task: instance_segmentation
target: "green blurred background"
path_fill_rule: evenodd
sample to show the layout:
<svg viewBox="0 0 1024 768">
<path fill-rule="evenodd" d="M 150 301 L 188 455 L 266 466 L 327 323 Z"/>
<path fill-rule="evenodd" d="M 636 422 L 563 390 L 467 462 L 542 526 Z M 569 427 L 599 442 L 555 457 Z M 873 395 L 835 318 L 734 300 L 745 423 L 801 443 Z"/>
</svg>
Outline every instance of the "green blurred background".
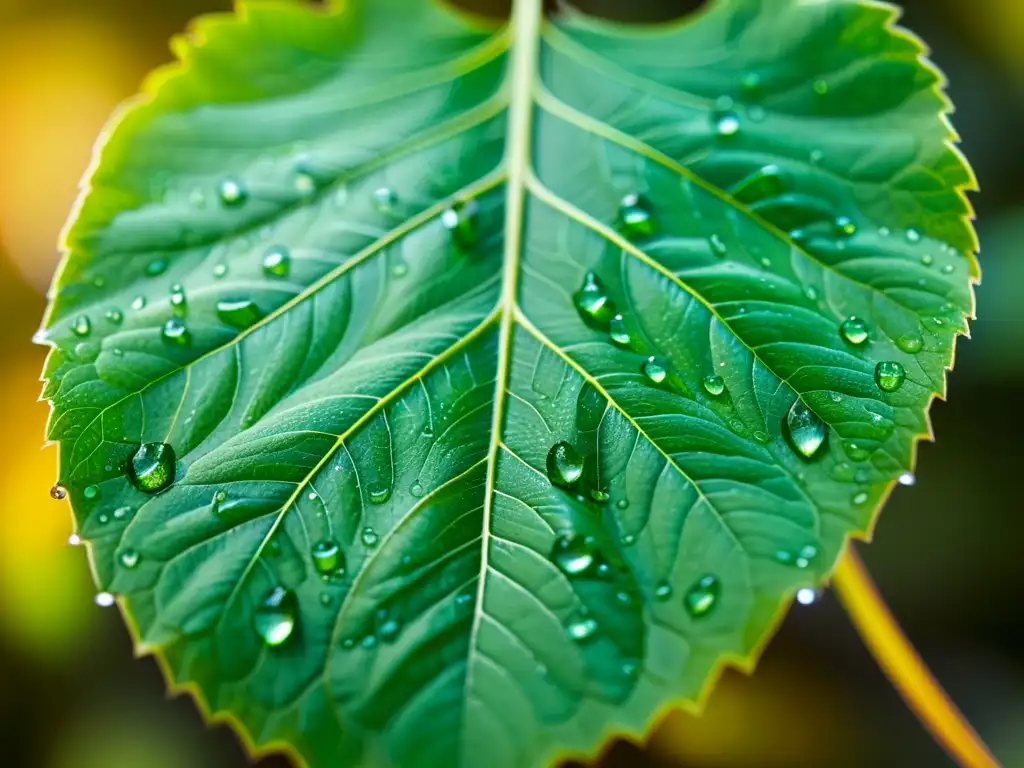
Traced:
<svg viewBox="0 0 1024 768">
<path fill-rule="evenodd" d="M 169 699 L 153 659 L 136 660 L 118 612 L 95 607 L 84 549 L 66 546 L 72 528 L 68 509 L 47 496 L 55 475 L 55 449 L 40 449 L 48 407 L 37 401 L 44 350 L 31 345 L 57 255 L 55 244 L 100 128 L 118 102 L 134 93 L 147 70 L 170 59 L 166 41 L 198 13 L 228 8 L 228 0 L 0 0 L 0 392 L 0 765 L 37 768 L 230 768 L 249 764 L 235 737 L 224 727 L 206 728 L 189 698 Z M 898 489 L 881 519 L 875 545 L 860 548 L 887 598 L 929 664 L 1007 767 L 1024 766 L 1024 496 L 1016 485 L 1024 458 L 1024 320 L 1024 260 L 1018 252 L 1024 240 L 1024 0 L 905 0 L 905 24 L 930 42 L 936 63 L 947 73 L 964 151 L 973 163 L 984 193 L 974 195 L 985 275 L 972 341 L 961 340 L 948 403 L 936 403 L 933 414 L 938 443 L 921 446 L 917 487 Z M 701 720 L 679 713 L 667 716 L 646 746 L 618 743 L 602 758 L 606 766 L 780 766 L 952 766 L 908 712 L 868 655 L 835 600 L 826 593 L 815 605 L 793 610 L 753 677 L 727 672 Z M 577 5 L 605 15 L 628 19 L 672 17 L 700 4 L 691 0 L 578 0 Z M 500 7 L 502 0 L 462 0 L 475 8 Z M 283 757 L 260 760 L 260 768 L 285 767 Z"/>
</svg>

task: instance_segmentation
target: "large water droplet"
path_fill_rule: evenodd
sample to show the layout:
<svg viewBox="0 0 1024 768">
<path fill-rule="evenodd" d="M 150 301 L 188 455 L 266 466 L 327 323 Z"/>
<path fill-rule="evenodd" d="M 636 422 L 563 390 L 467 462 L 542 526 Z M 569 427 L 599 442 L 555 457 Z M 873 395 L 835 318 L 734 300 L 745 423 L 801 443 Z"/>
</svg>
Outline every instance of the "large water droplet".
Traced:
<svg viewBox="0 0 1024 768">
<path fill-rule="evenodd" d="M 878 363 L 875 370 L 875 379 L 877 384 L 880 389 L 886 392 L 894 392 L 900 389 L 904 383 L 906 378 L 906 374 L 904 366 L 898 362 L 892 361 L 884 361 Z"/>
<path fill-rule="evenodd" d="M 788 429 L 788 433 L 794 447 L 803 458 L 810 459 L 822 448 L 826 441 L 827 435 L 827 427 L 823 422 L 802 400 L 798 399 L 793 404 L 787 415 L 786 421 Z"/>
<path fill-rule="evenodd" d="M 128 476 L 133 485 L 142 492 L 151 494 L 159 492 L 169 487 L 175 480 L 175 452 L 170 444 L 162 443 L 147 443 L 140 446 L 128 465 Z"/>
<path fill-rule="evenodd" d="M 612 342 L 621 347 L 628 348 L 631 343 L 631 338 L 622 315 L 617 313 L 610 321 L 609 335 Z"/>
<path fill-rule="evenodd" d="M 855 316 L 851 316 L 840 325 L 840 334 L 845 342 L 858 346 L 864 344 L 868 338 L 868 328 L 865 321 Z"/>
<path fill-rule="evenodd" d="M 915 244 L 920 242 L 922 238 L 921 233 L 915 229 L 912 228 L 907 230 L 906 235 L 906 239 L 910 242 Z"/>
<path fill-rule="evenodd" d="M 285 277 L 289 274 L 291 258 L 289 249 L 286 246 L 276 245 L 267 250 L 263 258 L 262 267 L 264 274 L 270 277 L 281 278 Z"/>
<path fill-rule="evenodd" d="M 723 394 L 725 390 L 725 382 L 722 377 L 714 374 L 705 376 L 702 382 L 704 389 L 713 396 L 719 396 Z"/>
<path fill-rule="evenodd" d="M 251 326 L 261 319 L 262 314 L 255 302 L 248 299 L 226 299 L 218 302 L 216 308 L 219 319 L 226 324 L 239 329 L 245 329 Z"/>
<path fill-rule="evenodd" d="M 71 327 L 74 334 L 80 337 L 85 337 L 89 335 L 91 331 L 91 322 L 88 316 L 82 315 L 75 320 Z"/>
<path fill-rule="evenodd" d="M 618 212 L 617 227 L 624 236 L 631 240 L 637 240 L 652 236 L 656 230 L 656 226 L 650 204 L 645 198 L 636 193 L 629 193 L 621 199 Z"/>
<path fill-rule="evenodd" d="M 720 582 L 714 575 L 706 575 L 696 582 L 687 593 L 684 599 L 684 606 L 691 617 L 696 618 L 705 616 L 714 608 L 720 593 Z"/>
<path fill-rule="evenodd" d="M 667 369 L 664 363 L 654 356 L 650 356 L 642 365 L 642 372 L 649 380 L 656 384 L 663 383 L 667 377 Z"/>
<path fill-rule="evenodd" d="M 559 536 L 555 543 L 551 557 L 560 570 L 569 575 L 579 575 L 589 569 L 594 562 L 594 547 L 585 536 L 573 534 Z"/>
<path fill-rule="evenodd" d="M 100 490 L 98 486 L 94 485 L 89 485 L 83 489 L 83 495 L 85 499 L 89 501 L 93 501 L 99 498 L 100 494 Z"/>
<path fill-rule="evenodd" d="M 916 354 L 923 348 L 923 339 L 919 334 L 911 332 L 901 335 L 896 340 L 897 347 L 908 354 Z"/>
<path fill-rule="evenodd" d="M 312 559 L 316 570 L 322 574 L 329 574 L 337 571 L 342 564 L 343 556 L 338 542 L 331 540 L 323 540 L 314 545 L 311 552 Z"/>
<path fill-rule="evenodd" d="M 380 537 L 372 527 L 367 526 L 363 528 L 361 535 L 361 540 L 364 546 L 371 549 L 376 547 L 379 543 Z"/>
<path fill-rule="evenodd" d="M 899 484 L 905 486 L 912 486 L 916 484 L 916 478 L 913 473 L 908 471 L 903 473 L 899 475 L 898 480 Z"/>
<path fill-rule="evenodd" d="M 179 318 L 174 317 L 166 321 L 161 331 L 162 338 L 168 342 L 180 346 L 188 346 L 191 342 L 191 335 L 184 322 Z"/>
<path fill-rule="evenodd" d="M 450 233 L 453 240 L 459 247 L 466 248 L 473 246 L 479 238 L 478 225 L 478 206 L 475 200 L 457 202 L 441 214 L 441 223 Z"/>
<path fill-rule="evenodd" d="M 95 604 L 100 607 L 107 608 L 111 607 L 115 604 L 116 600 L 113 594 L 109 592 L 104 591 L 96 594 L 94 598 Z"/>
<path fill-rule="evenodd" d="M 616 314 L 615 306 L 603 284 L 594 272 L 588 271 L 581 286 L 573 295 L 574 304 L 581 317 L 588 325 L 603 330 L 608 330 L 612 319 Z"/>
<path fill-rule="evenodd" d="M 764 96 L 764 85 L 760 74 L 756 72 L 748 72 L 743 75 L 740 81 L 741 92 L 746 100 L 757 100 Z"/>
<path fill-rule="evenodd" d="M 741 126 L 739 117 L 735 112 L 730 109 L 717 111 L 712 114 L 712 122 L 715 133 L 721 137 L 732 137 L 739 133 Z"/>
<path fill-rule="evenodd" d="M 592 637 L 596 632 L 598 628 L 598 624 L 594 619 L 588 618 L 584 618 L 570 623 L 567 627 L 567 632 L 570 638 L 578 642 L 584 641 Z"/>
<path fill-rule="evenodd" d="M 548 452 L 546 464 L 548 476 L 553 485 L 568 487 L 572 485 L 582 477 L 584 466 L 584 461 L 578 450 L 570 443 L 562 441 L 553 445 Z"/>
<path fill-rule="evenodd" d="M 119 557 L 120 564 L 125 568 L 129 570 L 136 568 L 141 559 L 139 554 L 135 549 L 129 548 L 122 551 Z"/>
<path fill-rule="evenodd" d="M 796 595 L 796 599 L 799 604 L 807 606 L 813 604 L 817 599 L 817 592 L 813 588 L 807 587 L 799 589 Z"/>
<path fill-rule="evenodd" d="M 224 205 L 231 207 L 242 205 L 248 197 L 248 193 L 244 186 L 237 180 L 232 178 L 228 178 L 223 180 L 219 185 L 218 190 L 219 197 Z"/>
<path fill-rule="evenodd" d="M 278 586 L 273 588 L 253 613 L 253 627 L 256 633 L 266 645 L 273 647 L 280 646 L 290 638 L 295 628 L 298 605 L 296 597 L 290 590 Z"/>
<path fill-rule="evenodd" d="M 145 270 L 145 274 L 150 277 L 154 277 L 162 275 L 168 269 L 168 260 L 161 258 L 156 258 L 147 263 Z"/>
<path fill-rule="evenodd" d="M 56 484 L 51 487 L 50 492 L 51 498 L 58 501 L 63 500 L 67 497 L 67 491 L 65 487 L 59 484 Z"/>
<path fill-rule="evenodd" d="M 175 284 L 171 287 L 170 296 L 170 303 L 174 314 L 181 316 L 185 315 L 187 311 L 187 298 L 182 284 Z"/>
<path fill-rule="evenodd" d="M 380 505 L 384 503 L 391 497 L 391 487 L 385 484 L 369 486 L 368 493 L 371 503 Z"/>
</svg>

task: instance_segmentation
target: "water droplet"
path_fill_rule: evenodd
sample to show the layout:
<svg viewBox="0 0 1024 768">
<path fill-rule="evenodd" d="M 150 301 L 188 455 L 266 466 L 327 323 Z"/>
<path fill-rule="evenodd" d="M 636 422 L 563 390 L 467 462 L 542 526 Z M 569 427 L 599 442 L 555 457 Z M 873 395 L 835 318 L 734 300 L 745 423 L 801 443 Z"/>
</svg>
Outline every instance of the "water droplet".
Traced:
<svg viewBox="0 0 1024 768">
<path fill-rule="evenodd" d="M 88 316 L 82 315 L 75 320 L 71 326 L 71 329 L 76 336 L 83 337 L 88 336 L 91 331 L 91 322 Z"/>
<path fill-rule="evenodd" d="M 594 272 L 588 271 L 581 286 L 573 295 L 573 300 L 576 308 L 581 317 L 588 325 L 603 330 L 608 330 L 612 319 L 616 315 L 615 306 L 603 284 Z"/>
<path fill-rule="evenodd" d="M 578 642 L 584 641 L 592 637 L 596 632 L 598 628 L 598 624 L 594 619 L 588 618 L 584 618 L 570 623 L 567 628 L 567 632 L 570 638 Z"/>
<path fill-rule="evenodd" d="M 381 484 L 368 487 L 368 493 L 371 503 L 376 504 L 383 504 L 391 497 L 391 490 L 390 486 Z"/>
<path fill-rule="evenodd" d="M 631 547 L 636 543 L 636 539 L 634 535 L 630 534 L 625 534 L 620 539 L 620 543 L 625 547 Z"/>
<path fill-rule="evenodd" d="M 170 303 L 175 314 L 178 315 L 184 315 L 187 311 L 187 298 L 182 284 L 174 284 L 170 290 Z"/>
<path fill-rule="evenodd" d="M 94 598 L 94 601 L 97 606 L 104 608 L 112 607 L 116 601 L 114 595 L 109 592 L 104 591 L 96 594 Z"/>
<path fill-rule="evenodd" d="M 924 254 L 921 258 L 922 265 L 926 266 L 930 266 L 934 263 L 934 259 L 932 255 L 928 254 Z"/>
<path fill-rule="evenodd" d="M 379 187 L 373 192 L 372 201 L 373 206 L 378 212 L 388 214 L 393 212 L 394 208 L 398 201 L 398 197 L 394 190 L 387 187 Z"/>
<path fill-rule="evenodd" d="M 393 277 L 400 278 L 406 276 L 408 273 L 408 265 L 402 261 L 396 261 L 391 268 L 391 273 Z"/>
<path fill-rule="evenodd" d="M 819 95 L 823 96 L 828 94 L 829 90 L 829 86 L 827 82 L 823 79 L 819 79 L 814 82 L 813 87 L 814 92 Z"/>
<path fill-rule="evenodd" d="M 323 592 L 320 596 L 320 602 L 323 607 L 328 607 L 332 604 L 333 600 L 331 594 L 327 592 Z"/>
<path fill-rule="evenodd" d="M 955 271 L 953 265 L 946 265 L 942 267 L 941 272 L 946 275 L 951 274 Z"/>
<path fill-rule="evenodd" d="M 140 555 L 136 550 L 129 548 L 122 551 L 119 557 L 120 564 L 125 568 L 130 570 L 136 568 L 140 560 Z"/>
<path fill-rule="evenodd" d="M 154 277 L 162 275 L 168 269 L 168 263 L 166 259 L 158 258 L 150 261 L 145 268 L 145 274 L 150 277 Z"/>
<path fill-rule="evenodd" d="M 100 495 L 100 490 L 98 486 L 94 485 L 90 485 L 85 487 L 83 491 L 83 495 L 86 500 L 92 501 L 98 499 Z"/>
<path fill-rule="evenodd" d="M 331 540 L 323 540 L 314 545 L 311 552 L 311 556 L 315 567 L 318 572 L 322 574 L 329 574 L 337 571 L 342 564 L 343 560 L 343 555 L 338 542 Z"/>
<path fill-rule="evenodd" d="M 643 364 L 642 371 L 645 376 L 655 384 L 663 383 L 667 377 L 667 370 L 664 364 L 657 358 L 651 355 Z"/>
<path fill-rule="evenodd" d="M 218 193 L 222 203 L 226 206 L 232 207 L 242 205 L 248 197 L 248 193 L 244 186 L 236 179 L 229 178 L 224 180 L 219 184 Z"/>
<path fill-rule="evenodd" d="M 897 338 L 896 345 L 903 351 L 910 354 L 916 354 L 923 348 L 923 339 L 918 333 L 906 333 Z"/>
<path fill-rule="evenodd" d="M 714 374 L 705 376 L 702 383 L 705 390 L 713 396 L 719 396 L 723 394 L 725 390 L 725 382 L 722 377 Z"/>
<path fill-rule="evenodd" d="M 380 537 L 372 527 L 368 526 L 363 528 L 361 535 L 361 540 L 364 546 L 371 549 L 375 547 L 379 544 Z"/>
<path fill-rule="evenodd" d="M 865 467 L 863 467 L 856 470 L 854 474 L 854 481 L 858 483 L 865 484 L 871 480 L 871 470 Z"/>
<path fill-rule="evenodd" d="M 741 123 L 738 115 L 730 109 L 718 111 L 712 116 L 714 130 L 719 137 L 732 137 L 739 133 L 741 127 Z"/>
<path fill-rule="evenodd" d="M 308 171 L 302 170 L 298 170 L 295 175 L 294 184 L 296 191 L 305 196 L 313 193 L 316 189 L 317 184 L 315 179 Z"/>
<path fill-rule="evenodd" d="M 579 575 L 588 570 L 594 562 L 594 547 L 585 536 L 571 534 L 560 536 L 556 540 L 551 557 L 560 570 L 569 575 Z"/>
<path fill-rule="evenodd" d="M 764 87 L 762 79 L 759 73 L 755 72 L 748 72 L 743 75 L 740 81 L 740 85 L 741 91 L 744 97 L 749 100 L 757 100 L 764 96 Z"/>
<path fill-rule="evenodd" d="M 868 499 L 868 494 L 865 492 L 859 492 L 852 497 L 852 503 L 857 506 L 863 505 Z"/>
<path fill-rule="evenodd" d="M 171 318 L 162 327 L 161 334 L 164 340 L 179 346 L 188 346 L 191 342 L 191 335 L 184 323 L 180 318 Z"/>
<path fill-rule="evenodd" d="M 50 490 L 50 497 L 54 500 L 58 501 L 63 500 L 67 497 L 67 491 L 65 487 L 59 484 L 54 484 Z"/>
<path fill-rule="evenodd" d="M 290 251 L 286 246 L 274 246 L 267 250 L 263 258 L 262 267 L 264 274 L 269 277 L 281 278 L 286 277 L 289 273 L 291 260 Z"/>
<path fill-rule="evenodd" d="M 864 344 L 868 338 L 868 328 L 866 322 L 855 316 L 850 316 L 840 327 L 840 334 L 845 342 L 858 346 Z"/>
<path fill-rule="evenodd" d="M 656 231 L 656 226 L 650 204 L 645 198 L 636 193 L 629 193 L 622 198 L 619 205 L 617 224 L 618 230 L 627 238 L 631 240 L 637 240 L 652 236 Z"/>
<path fill-rule="evenodd" d="M 898 480 L 899 484 L 905 486 L 914 486 L 916 483 L 916 477 L 913 473 L 908 471 L 903 473 L 899 475 Z"/>
<path fill-rule="evenodd" d="M 655 601 L 664 602 L 671 598 L 674 590 L 672 586 L 668 582 L 663 580 L 658 583 L 655 588 L 654 595 Z"/>
<path fill-rule="evenodd" d="M 727 255 L 728 249 L 721 237 L 717 234 L 713 234 L 709 237 L 708 241 L 712 251 L 717 257 L 723 257 Z"/>
<path fill-rule="evenodd" d="M 273 647 L 280 646 L 290 638 L 295 628 L 298 605 L 296 597 L 290 590 L 277 586 L 272 589 L 253 613 L 253 627 L 256 633 L 266 645 Z"/>
<path fill-rule="evenodd" d="M 798 589 L 796 596 L 797 602 L 802 605 L 810 605 L 817 601 L 817 593 L 813 588 L 807 587 Z"/>
<path fill-rule="evenodd" d="M 424 487 L 420 481 L 416 480 L 411 485 L 409 490 L 411 495 L 416 498 L 422 497 L 425 491 Z"/>
<path fill-rule="evenodd" d="M 170 444 L 162 443 L 147 443 L 140 446 L 128 465 L 128 476 L 133 485 L 142 492 L 152 494 L 157 493 L 167 488 L 174 482 L 176 469 L 175 464 L 175 452 Z"/>
<path fill-rule="evenodd" d="M 105 319 L 112 324 L 119 325 L 123 322 L 123 316 L 122 312 L 116 309 L 111 309 L 105 312 Z"/>
<path fill-rule="evenodd" d="M 572 485 L 582 477 L 584 466 L 584 461 L 578 450 L 571 443 L 560 441 L 552 446 L 548 453 L 546 462 L 548 476 L 553 485 L 568 487 Z"/>
<path fill-rule="evenodd" d="M 619 591 L 616 595 L 616 599 L 618 603 L 624 606 L 629 606 L 633 604 L 633 597 L 627 592 L 623 591 Z"/>
<path fill-rule="evenodd" d="M 475 599 L 475 592 L 466 591 L 458 594 L 455 599 L 456 606 L 465 606 L 470 604 Z"/>
<path fill-rule="evenodd" d="M 398 621 L 392 618 L 388 618 L 381 623 L 377 631 L 381 642 L 386 643 L 393 643 L 400 633 L 401 626 Z"/>
<path fill-rule="evenodd" d="M 626 510 L 629 506 L 629 500 L 626 498 L 620 498 L 616 503 L 616 507 L 621 510 Z"/>
<path fill-rule="evenodd" d="M 786 420 L 789 436 L 794 447 L 802 458 L 811 459 L 825 444 L 828 432 L 825 424 L 802 400 L 798 399 L 794 402 L 787 415 Z"/>
<path fill-rule="evenodd" d="M 684 599 L 684 606 L 691 617 L 697 618 L 705 616 L 714 608 L 720 593 L 720 582 L 715 576 L 706 575 L 696 582 L 687 593 Z"/>
<path fill-rule="evenodd" d="M 857 229 L 856 223 L 848 217 L 844 216 L 840 216 L 835 219 L 833 226 L 833 230 L 836 235 L 842 237 L 851 237 L 856 233 Z"/>
<path fill-rule="evenodd" d="M 147 303 L 147 299 L 143 296 L 137 296 L 132 302 L 130 306 L 134 310 L 140 310 L 144 308 Z"/>
<path fill-rule="evenodd" d="M 247 299 L 226 299 L 218 302 L 216 308 L 218 318 L 226 324 L 239 329 L 245 329 L 251 326 L 261 319 L 262 313 L 254 301 Z"/>
<path fill-rule="evenodd" d="M 82 540 L 78 533 L 72 533 L 68 539 L 68 545 L 73 547 L 82 546 Z"/>
<path fill-rule="evenodd" d="M 218 264 L 214 266 L 213 272 L 213 276 L 218 279 L 225 277 L 228 273 L 228 268 L 226 264 L 222 263 L 218 263 Z"/>
<path fill-rule="evenodd" d="M 612 342 L 621 347 L 625 348 L 629 347 L 631 343 L 631 339 L 622 314 L 617 314 L 610 320 L 610 328 L 609 332 Z"/>
<path fill-rule="evenodd" d="M 461 248 L 469 248 L 477 242 L 479 236 L 478 229 L 478 206 L 475 200 L 457 202 L 441 214 L 441 223 L 449 231 L 454 242 Z"/>
<path fill-rule="evenodd" d="M 869 458 L 870 454 L 867 450 L 863 448 L 856 443 L 851 441 L 848 441 L 843 443 L 844 450 L 852 461 L 863 461 Z"/>
<path fill-rule="evenodd" d="M 823 160 L 824 156 L 823 150 L 816 149 L 811 151 L 809 158 L 810 162 L 815 165 L 819 164 Z"/>
<path fill-rule="evenodd" d="M 915 229 L 912 228 L 907 230 L 906 235 L 907 241 L 913 243 L 917 243 L 921 241 L 922 237 L 920 233 Z"/>
<path fill-rule="evenodd" d="M 878 363 L 875 370 L 875 379 L 877 384 L 880 389 L 886 392 L 894 392 L 900 389 L 904 383 L 906 378 L 906 373 L 902 364 L 892 361 L 884 361 Z"/>
<path fill-rule="evenodd" d="M 785 184 L 780 167 L 774 164 L 768 164 L 749 175 L 728 190 L 731 196 L 739 202 L 751 204 L 780 194 L 785 191 Z"/>
</svg>

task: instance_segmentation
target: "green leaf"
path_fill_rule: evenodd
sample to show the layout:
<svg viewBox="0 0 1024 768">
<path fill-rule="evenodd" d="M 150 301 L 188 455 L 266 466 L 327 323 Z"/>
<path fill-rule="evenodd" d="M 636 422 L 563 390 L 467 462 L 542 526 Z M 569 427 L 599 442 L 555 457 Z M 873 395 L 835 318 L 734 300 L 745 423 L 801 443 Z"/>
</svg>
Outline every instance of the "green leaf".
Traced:
<svg viewBox="0 0 1024 768">
<path fill-rule="evenodd" d="M 723 662 L 749 668 L 796 589 L 824 581 L 850 535 L 865 536 L 885 495 L 908 469 L 971 309 L 975 242 L 963 189 L 974 183 L 944 117 L 947 107 L 918 41 L 892 26 L 894 8 L 861 0 L 719 0 L 683 23 L 647 28 L 618 27 L 570 13 L 544 22 L 537 0 L 518 0 L 512 25 L 494 29 L 444 6 L 413 0 L 356 0 L 325 10 L 278 3 L 244 4 L 238 16 L 207 16 L 175 47 L 184 63 L 160 73 L 108 134 L 73 222 L 42 338 L 54 346 L 45 371 L 61 474 L 102 590 L 118 597 L 144 651 L 158 652 L 174 685 L 189 687 L 209 711 L 233 718 L 255 748 L 290 746 L 311 766 L 533 766 L 566 752 L 592 753 L 611 730 L 640 733 L 667 702 L 700 701 Z"/>
</svg>

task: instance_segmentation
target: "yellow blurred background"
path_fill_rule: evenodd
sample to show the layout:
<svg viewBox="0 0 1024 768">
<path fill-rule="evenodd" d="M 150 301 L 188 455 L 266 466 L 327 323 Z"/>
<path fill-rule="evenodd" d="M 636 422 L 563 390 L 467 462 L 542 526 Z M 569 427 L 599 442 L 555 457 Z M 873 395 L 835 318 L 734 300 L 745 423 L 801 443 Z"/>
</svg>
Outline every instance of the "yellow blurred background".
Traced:
<svg viewBox="0 0 1024 768">
<path fill-rule="evenodd" d="M 55 475 L 56 450 L 42 447 L 47 405 L 37 402 L 44 351 L 30 343 L 44 308 L 46 290 L 57 260 L 56 244 L 96 137 L 114 106 L 134 92 L 146 71 L 170 58 L 165 41 L 197 13 L 227 8 L 225 0 L 0 0 L 0 443 L 0 764 L 46 768 L 167 768 L 244 766 L 248 761 L 234 737 L 223 727 L 207 729 L 188 699 L 169 700 L 152 659 L 136 660 L 117 611 L 96 608 L 84 550 L 68 546 L 71 524 L 68 509 L 47 496 Z M 932 44 L 959 108 L 955 121 L 984 190 L 976 197 L 985 273 L 973 341 L 962 343 L 948 403 L 935 406 L 936 446 L 922 446 L 917 488 L 897 492 L 865 556 L 888 598 L 930 664 L 1008 767 L 1024 766 L 1024 508 L 1017 484 L 1024 452 L 1024 326 L 1019 309 L 1024 295 L 1024 70 L 1024 0 L 906 0 L 906 23 Z M 813 606 L 793 611 L 753 679 L 728 673 L 701 719 L 678 713 L 667 716 L 647 747 L 618 743 L 602 759 L 608 766 L 947 766 L 952 764 L 919 727 L 868 657 L 834 600 L 826 594 Z M 670 16 L 692 0 L 579 0 L 578 5 L 622 15 Z M 284 766 L 283 758 L 269 757 L 260 766 Z"/>
</svg>

